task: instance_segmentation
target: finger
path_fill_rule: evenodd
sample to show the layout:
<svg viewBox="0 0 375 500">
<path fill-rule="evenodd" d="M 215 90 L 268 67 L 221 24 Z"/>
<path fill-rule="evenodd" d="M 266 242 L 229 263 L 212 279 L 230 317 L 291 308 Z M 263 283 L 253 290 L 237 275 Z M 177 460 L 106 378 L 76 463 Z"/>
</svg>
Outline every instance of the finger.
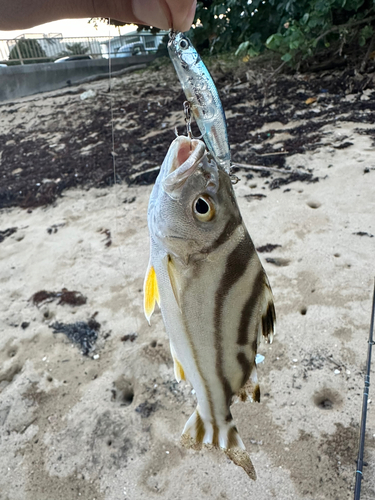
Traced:
<svg viewBox="0 0 375 500">
<path fill-rule="evenodd" d="M 137 19 L 143 24 L 156 27 L 162 29 L 167 30 L 171 28 L 172 18 L 170 10 L 168 6 L 166 5 L 164 0 L 132 0 L 133 12 Z"/>
<path fill-rule="evenodd" d="M 165 0 L 170 9 L 172 16 L 172 25 L 173 29 L 178 30 L 183 32 L 189 30 L 194 19 L 196 8 L 196 0 Z"/>
<path fill-rule="evenodd" d="M 189 29 L 194 18 L 196 5 L 196 0 L 132 0 L 133 12 L 137 19 L 143 24 L 157 27 L 166 30 L 172 28 L 181 31 L 185 31 Z"/>
</svg>

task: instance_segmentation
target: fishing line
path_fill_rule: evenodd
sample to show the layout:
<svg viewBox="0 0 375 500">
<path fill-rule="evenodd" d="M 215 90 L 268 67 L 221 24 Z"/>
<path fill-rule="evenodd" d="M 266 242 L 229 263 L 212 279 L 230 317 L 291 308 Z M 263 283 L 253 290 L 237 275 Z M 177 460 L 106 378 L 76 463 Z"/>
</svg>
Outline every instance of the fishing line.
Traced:
<svg viewBox="0 0 375 500">
<path fill-rule="evenodd" d="M 112 77 L 111 48 L 111 18 L 108 18 L 109 28 L 109 33 L 108 50 L 109 54 L 108 61 L 109 90 L 110 104 L 111 130 L 111 151 L 113 170 L 113 184 L 115 203 L 115 224 L 114 237 L 118 238 L 119 231 L 118 230 L 118 205 L 119 207 L 118 198 L 117 178 L 116 165 L 115 139 L 114 120 L 114 110 L 112 90 Z M 121 247 L 122 246 L 118 245 L 123 276 L 125 279 L 124 263 L 121 252 Z"/>
<path fill-rule="evenodd" d="M 111 78 L 112 74 L 111 53 L 111 32 L 110 28 L 111 24 L 111 18 L 108 19 L 109 25 L 109 38 L 108 47 L 109 51 L 108 64 L 109 84 L 110 104 L 111 127 L 112 149 L 111 153 L 112 157 L 113 165 L 113 176 L 114 188 L 116 184 L 116 170 L 115 145 L 114 124 L 113 105 L 112 86 L 112 82 Z M 117 203 L 116 208 L 117 210 Z"/>
<path fill-rule="evenodd" d="M 115 221 L 114 236 L 113 240 L 119 240 L 119 229 L 118 221 L 119 217 L 119 195 L 120 185 L 117 181 L 116 159 L 115 144 L 114 112 L 114 107 L 112 91 L 112 74 L 111 51 L 111 18 L 108 18 L 109 27 L 108 56 L 109 95 L 110 99 L 111 136 L 111 151 L 113 170 L 113 184 L 115 204 Z M 118 243 L 118 254 L 120 259 L 121 274 L 125 283 L 127 278 L 120 240 Z M 138 317 L 132 314 L 131 316 L 136 325 L 135 331 L 139 332 L 139 324 Z M 126 215 L 122 214 L 125 220 Z M 125 295 L 124 297 L 124 304 L 125 302 Z M 124 290 L 126 288 L 124 284 Z"/>
</svg>

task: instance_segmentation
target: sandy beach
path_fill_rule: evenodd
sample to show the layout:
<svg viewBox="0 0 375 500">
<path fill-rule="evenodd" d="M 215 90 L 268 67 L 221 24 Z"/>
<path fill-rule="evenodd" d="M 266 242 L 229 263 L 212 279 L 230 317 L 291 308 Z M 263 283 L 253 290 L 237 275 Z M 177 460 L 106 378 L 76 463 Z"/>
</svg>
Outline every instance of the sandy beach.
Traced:
<svg viewBox="0 0 375 500">
<path fill-rule="evenodd" d="M 190 384 L 175 381 L 168 341 L 159 309 L 154 314 L 150 327 L 144 317 L 142 288 L 149 255 L 147 208 L 155 167 L 159 166 L 173 137 L 175 124 L 183 131 L 182 93 L 170 65 L 152 82 L 155 69 L 114 78 L 112 91 L 118 184 L 113 185 L 113 171 L 108 83 L 104 81 L 0 104 L 0 469 L 0 500 L 103 500 L 174 499 L 341 500 L 353 497 L 366 356 L 375 268 L 375 174 L 374 81 L 361 88 L 339 75 L 279 76 L 274 84 L 266 86 L 255 70 L 225 78 L 225 68 L 215 73 L 227 115 L 233 162 L 276 168 L 270 172 L 238 168 L 235 190 L 243 217 L 270 280 L 275 299 L 278 326 L 274 342 L 259 349 L 265 359 L 258 367 L 261 392 L 261 403 L 237 403 L 231 407 L 242 438 L 253 461 L 259 479 L 253 482 L 221 452 L 184 450 L 179 441 L 184 424 L 197 404 Z M 361 500 L 375 498 L 375 388 L 371 385 Z M 56 323 L 70 325 L 83 321 L 98 337 L 88 355 L 64 333 L 53 333 Z M 88 299 L 81 305 L 60 300 L 64 288 Z M 93 88 L 97 98 L 80 100 L 81 93 Z M 32 300 L 39 291 L 55 292 L 43 300 Z"/>
</svg>

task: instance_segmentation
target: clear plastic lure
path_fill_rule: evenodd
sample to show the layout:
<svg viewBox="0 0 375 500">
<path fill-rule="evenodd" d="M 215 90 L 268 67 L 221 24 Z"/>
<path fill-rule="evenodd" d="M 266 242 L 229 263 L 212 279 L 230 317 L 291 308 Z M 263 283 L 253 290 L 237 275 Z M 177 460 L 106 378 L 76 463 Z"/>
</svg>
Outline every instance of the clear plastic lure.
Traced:
<svg viewBox="0 0 375 500">
<path fill-rule="evenodd" d="M 224 111 L 216 87 L 210 74 L 191 42 L 183 33 L 171 31 L 168 46 L 169 54 L 175 68 L 182 87 L 190 106 L 191 111 L 196 121 L 202 135 L 204 142 L 218 164 L 221 167 L 229 174 L 230 168 L 230 149 L 228 139 L 226 121 Z"/>
</svg>

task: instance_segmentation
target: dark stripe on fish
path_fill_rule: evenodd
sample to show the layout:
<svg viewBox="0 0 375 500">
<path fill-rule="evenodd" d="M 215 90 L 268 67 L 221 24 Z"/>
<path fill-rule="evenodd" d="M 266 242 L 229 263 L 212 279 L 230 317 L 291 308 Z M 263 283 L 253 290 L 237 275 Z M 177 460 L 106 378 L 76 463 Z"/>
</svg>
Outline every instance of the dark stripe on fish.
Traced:
<svg viewBox="0 0 375 500">
<path fill-rule="evenodd" d="M 242 382 L 241 383 L 241 387 L 244 386 L 250 375 L 252 366 L 250 362 L 246 356 L 245 353 L 241 352 L 237 354 L 237 359 L 242 368 L 243 374 Z"/>
<path fill-rule="evenodd" d="M 226 262 L 225 272 L 221 280 L 215 296 L 215 311 L 219 313 L 215 318 L 215 326 L 221 326 L 221 318 L 224 301 L 230 290 L 246 271 L 249 262 L 255 250 L 249 236 L 246 234 L 245 238 L 243 238 L 237 246 L 229 255 Z"/>
<path fill-rule="evenodd" d="M 224 309 L 224 302 L 231 289 L 245 273 L 248 265 L 255 251 L 254 247 L 247 232 L 246 235 L 229 255 L 227 259 L 224 273 L 220 281 L 215 297 L 214 319 L 215 335 L 216 361 L 216 371 L 223 387 L 227 406 L 230 406 L 233 394 L 233 391 L 228 380 L 224 375 L 223 367 L 222 326 L 222 317 Z"/>
<path fill-rule="evenodd" d="M 196 442 L 198 443 L 202 443 L 205 435 L 205 428 L 203 420 L 202 420 L 200 415 L 197 410 L 196 413 L 196 438 Z"/>
<path fill-rule="evenodd" d="M 234 232 L 241 223 L 242 222 L 241 218 L 230 218 L 227 223 L 222 232 L 216 240 L 209 246 L 202 249 L 200 253 L 209 253 L 215 250 L 223 244 L 230 239 Z"/>
<path fill-rule="evenodd" d="M 254 280 L 252 285 L 252 289 L 249 297 L 245 303 L 242 309 L 240 322 L 238 331 L 238 335 L 237 344 L 243 346 L 248 345 L 249 326 L 252 315 L 252 311 L 256 305 L 258 297 L 260 297 L 262 291 L 265 285 L 264 280 L 264 272 L 262 268 L 256 276 Z"/>
<path fill-rule="evenodd" d="M 252 344 L 252 348 L 254 352 L 255 357 L 256 356 L 258 348 L 258 341 L 257 337 L 256 337 L 253 342 Z"/>
<path fill-rule="evenodd" d="M 222 368 L 222 360 L 221 358 L 220 365 L 220 374 L 217 372 L 222 382 L 224 390 L 226 403 L 228 407 L 230 406 L 232 401 L 233 391 L 229 382 L 227 378 L 224 376 Z M 221 350 L 221 355 L 222 353 L 222 348 Z M 218 363 L 218 358 L 217 361 Z M 217 367 L 217 362 L 216 365 Z"/>
<path fill-rule="evenodd" d="M 212 442 L 213 446 L 219 447 L 219 429 L 215 422 L 214 424 L 213 422 L 213 435 Z"/>
</svg>

